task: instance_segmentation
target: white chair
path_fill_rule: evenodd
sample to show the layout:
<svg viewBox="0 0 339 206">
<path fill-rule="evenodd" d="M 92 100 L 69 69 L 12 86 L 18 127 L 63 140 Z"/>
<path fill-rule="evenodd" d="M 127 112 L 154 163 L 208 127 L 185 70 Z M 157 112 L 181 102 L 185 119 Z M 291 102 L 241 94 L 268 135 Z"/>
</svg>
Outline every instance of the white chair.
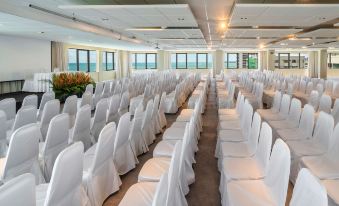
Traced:
<svg viewBox="0 0 339 206">
<path fill-rule="evenodd" d="M 159 115 L 158 117 L 159 103 L 160 99 L 159 95 L 156 95 L 154 98 L 154 102 L 152 110 L 152 122 L 153 126 L 154 130 L 153 128 L 155 134 L 158 134 L 162 132 L 162 128 L 160 126 Z"/>
<path fill-rule="evenodd" d="M 118 123 L 119 117 L 120 117 L 118 112 L 120 103 L 120 96 L 118 95 L 113 95 L 109 100 L 109 105 L 107 113 L 107 121 L 108 123 L 113 122 Z"/>
<path fill-rule="evenodd" d="M 51 100 L 54 100 L 55 98 L 55 93 L 51 91 L 52 92 L 45 92 L 42 96 L 42 98 L 39 106 L 38 115 L 38 121 L 40 121 L 41 117 L 42 114 L 46 103 Z"/>
<path fill-rule="evenodd" d="M 92 94 L 91 92 L 85 92 L 85 94 L 84 92 L 80 101 L 78 101 L 78 105 L 77 108 L 80 109 L 80 107 L 84 106 L 85 105 L 90 105 L 92 108 L 92 103 L 93 99 Z"/>
<path fill-rule="evenodd" d="M 146 152 L 149 151 L 147 143 L 143 136 L 142 125 L 143 120 L 145 115 L 143 111 L 143 106 L 144 105 L 140 104 L 139 105 L 136 109 L 134 115 L 131 125 L 131 128 L 129 136 L 129 140 L 132 146 L 132 148 L 134 152 L 137 156 Z"/>
<path fill-rule="evenodd" d="M 69 114 L 70 120 L 70 126 L 68 127 L 72 128 L 74 126 L 75 120 L 77 113 L 77 97 L 76 95 L 72 95 L 67 98 L 64 104 L 62 113 L 66 113 Z"/>
<path fill-rule="evenodd" d="M 93 96 L 93 91 L 94 87 L 93 89 L 93 84 L 89 84 L 86 86 L 85 93 L 88 92 L 90 92 Z"/>
<path fill-rule="evenodd" d="M 148 145 L 152 144 L 156 137 L 155 136 L 153 126 L 154 125 L 150 124 L 152 118 L 153 100 L 149 100 L 146 107 L 142 124 L 142 133 L 143 137 Z"/>
<path fill-rule="evenodd" d="M 7 139 L 6 130 L 7 132 L 6 124 L 7 118 L 6 120 L 6 115 L 4 111 L 0 110 L 0 158 L 2 158 L 6 156 L 7 152 Z"/>
<path fill-rule="evenodd" d="M 253 120 L 249 134 L 248 140 L 243 142 L 222 142 L 220 145 L 220 152 L 218 155 L 219 159 L 218 164 L 220 170 L 222 166 L 222 160 L 227 157 L 249 157 L 254 155 L 256 150 L 257 150 L 258 140 L 260 131 L 261 121 L 260 115 L 256 112 L 253 116 Z"/>
<path fill-rule="evenodd" d="M 330 114 L 331 114 L 332 99 L 331 98 L 329 95 L 323 94 L 320 98 L 318 112 L 322 111 L 327 113 Z"/>
<path fill-rule="evenodd" d="M 299 172 L 294 189 L 293 188 L 293 193 L 289 206 L 301 206 L 305 205 L 310 206 L 328 206 L 328 202 L 327 193 L 326 189 L 315 176 L 312 175 L 310 171 L 304 168 Z"/>
<path fill-rule="evenodd" d="M 24 106 L 18 110 L 16 117 L 11 130 L 7 131 L 6 136 L 7 134 L 7 140 L 9 143 L 11 136 L 15 130 L 25 125 L 33 123 L 37 123 L 37 117 L 36 113 L 37 109 L 33 106 Z"/>
<path fill-rule="evenodd" d="M 339 122 L 339 98 L 335 100 L 333 108 L 331 112 L 331 116 L 332 115 L 334 119 L 335 125 Z"/>
<path fill-rule="evenodd" d="M 286 198 L 287 194 L 289 173 L 290 159 L 290 152 L 288 147 L 281 139 L 277 139 L 273 147 L 269 165 L 267 170 L 267 174 L 264 179 L 260 180 L 251 180 L 231 181 L 227 186 L 227 200 L 228 206 L 249 206 L 247 205 L 255 206 L 272 205 L 281 206 L 285 205 Z"/>
<path fill-rule="evenodd" d="M 301 158 L 300 167 L 305 167 L 309 169 L 317 178 L 322 179 L 338 179 L 339 177 L 339 162 L 337 156 L 338 158 L 339 150 L 339 125 L 338 123 L 335 127 L 331 138 L 329 138 L 333 141 L 330 143 L 330 147 L 326 153 L 322 155 L 316 156 L 306 156 Z"/>
<path fill-rule="evenodd" d="M 131 113 L 127 112 L 120 118 L 117 130 L 117 133 L 114 145 L 114 150 L 113 154 L 114 162 L 119 174 L 122 175 L 135 168 L 135 165 L 138 164 L 138 160 L 136 156 L 133 152 L 132 146 L 129 140 L 130 124 L 130 114 Z"/>
<path fill-rule="evenodd" d="M 91 109 L 89 105 L 84 105 L 86 106 L 81 107 L 76 116 L 74 127 L 70 129 L 70 134 L 69 143 L 73 143 L 79 141 L 80 141 L 84 144 L 85 152 L 88 148 L 92 147 L 91 146 L 95 141 L 91 135 L 90 129 L 91 127 Z"/>
<path fill-rule="evenodd" d="M 293 98 L 291 102 L 291 104 L 289 112 L 287 118 L 284 120 L 272 120 L 267 122 L 276 130 L 279 129 L 290 129 L 297 128 L 299 124 L 300 119 L 302 110 L 301 106 L 301 102 L 299 99 Z"/>
<path fill-rule="evenodd" d="M 236 105 L 234 109 L 218 109 L 219 120 L 224 120 L 239 119 L 241 117 L 244 103 L 245 100 L 243 95 L 239 92 L 237 97 Z M 260 110 L 259 108 L 258 110 Z"/>
<path fill-rule="evenodd" d="M 159 114 L 160 127 L 162 128 L 166 127 L 167 123 L 166 117 L 165 114 L 164 102 L 166 97 L 166 92 L 163 92 L 161 96 L 160 102 L 159 105 L 158 116 Z"/>
<path fill-rule="evenodd" d="M 310 93 L 310 95 L 308 99 L 308 104 L 312 105 L 314 107 L 315 111 L 317 111 L 319 104 L 319 92 L 314 90 Z"/>
<path fill-rule="evenodd" d="M 257 112 L 261 115 L 264 120 L 266 116 L 269 116 L 276 115 L 280 110 L 282 95 L 280 91 L 276 91 L 273 99 L 273 103 L 271 108 L 269 109 L 258 109 Z"/>
<path fill-rule="evenodd" d="M 326 80 L 325 87 L 325 94 L 329 95 L 330 97 L 332 95 L 333 89 L 333 81 L 331 80 Z"/>
<path fill-rule="evenodd" d="M 91 134 L 94 138 L 95 141 L 97 141 L 99 137 L 99 135 L 102 129 L 106 124 L 106 118 L 108 107 L 107 99 L 102 99 L 97 103 L 95 111 L 94 116 L 95 117 L 91 118 Z"/>
<path fill-rule="evenodd" d="M 51 120 L 54 116 L 58 115 L 60 111 L 60 104 L 59 100 L 54 99 L 47 102 L 44 107 L 41 117 L 41 121 L 39 123 L 40 128 L 42 136 L 43 139 L 40 141 L 45 141 L 46 135 L 47 135 L 47 131 Z"/>
<path fill-rule="evenodd" d="M 96 105 L 99 101 L 101 98 L 101 97 L 103 90 L 104 84 L 103 82 L 100 82 L 96 83 L 95 91 L 93 97 L 92 106 L 92 110 L 94 110 Z"/>
<path fill-rule="evenodd" d="M 31 173 L 35 176 L 35 180 L 36 184 L 44 183 L 45 181 L 39 165 L 38 157 L 39 155 L 39 139 L 41 139 L 41 133 L 39 127 L 35 124 L 28 124 L 17 129 L 12 135 L 9 145 L 8 153 L 5 162 L 2 176 L 2 180 L 6 182 L 11 179 L 25 173 Z M 35 115 L 36 118 L 36 112 Z"/>
<path fill-rule="evenodd" d="M 107 98 L 111 95 L 110 93 L 111 83 L 110 81 L 106 81 L 105 83 L 104 81 L 104 85 L 103 90 L 101 96 L 101 98 Z"/>
<path fill-rule="evenodd" d="M 7 120 L 6 121 L 6 126 L 7 130 L 12 128 L 16 114 L 16 100 L 13 98 L 7 98 L 0 101 L 0 110 L 4 111 L 6 115 Z"/>
<path fill-rule="evenodd" d="M 124 92 L 121 97 L 121 99 L 119 109 L 118 111 L 120 116 L 122 116 L 124 113 L 128 112 L 129 102 L 129 94 L 128 92 Z"/>
<path fill-rule="evenodd" d="M 283 94 L 282 97 L 281 104 L 280 108 L 279 113 L 270 115 L 263 116 L 263 117 L 266 121 L 279 120 L 285 120 L 288 116 L 290 108 L 291 100 L 291 96 L 287 94 Z"/>
<path fill-rule="evenodd" d="M 24 98 L 22 103 L 22 107 L 27 106 L 34 106 L 37 110 L 38 106 L 38 96 L 34 94 L 30 95 L 24 97 L 26 98 Z"/>
<path fill-rule="evenodd" d="M 303 109 L 298 127 L 296 128 L 280 129 L 276 130 L 278 136 L 285 141 L 290 140 L 300 140 L 308 138 L 312 136 L 314 123 L 314 108 L 310 105 L 306 104 Z"/>
<path fill-rule="evenodd" d="M 69 137 L 69 114 L 59 114 L 52 118 L 49 125 L 47 133 L 45 142 L 41 142 L 39 145 L 40 155 L 39 154 L 40 164 L 46 181 L 49 182 L 51 177 L 54 164 L 57 157 L 61 151 L 65 149 L 68 145 Z"/>
<path fill-rule="evenodd" d="M 323 112 L 320 112 L 319 116 L 316 123 L 312 137 L 310 137 L 307 139 L 296 141 L 289 141 L 285 142 L 289 145 L 291 152 L 292 156 L 291 163 L 292 161 L 291 168 L 291 180 L 293 183 L 296 179 L 299 170 L 299 165 L 301 157 L 306 156 L 310 156 L 321 155 L 327 152 L 331 143 L 332 143 L 331 139 L 334 125 L 334 121 L 331 115 Z"/>
<path fill-rule="evenodd" d="M 108 124 L 101 130 L 97 144 L 93 146 L 94 153 L 91 153 L 92 148 L 88 150 L 84 155 L 83 185 L 91 202 L 91 206 L 99 206 L 103 205 L 104 200 L 111 194 L 119 190 L 119 186 L 122 184 L 113 162 L 113 155 L 114 144 L 116 133 L 116 127 L 114 121 Z"/>
<path fill-rule="evenodd" d="M 83 152 L 84 148 L 81 142 L 77 142 L 63 150 L 58 156 L 55 162 L 52 174 L 50 183 L 38 185 L 36 188 L 37 206 L 62 205 L 69 205 L 86 206 L 90 205 L 90 203 L 82 184 L 83 160 Z"/>
<path fill-rule="evenodd" d="M 332 96 L 335 98 L 339 98 L 339 84 L 337 83 L 336 83 L 333 88 Z"/>
<path fill-rule="evenodd" d="M 267 171 L 270 163 L 269 162 L 271 150 L 272 142 L 272 130 L 270 126 L 265 122 L 263 122 L 259 140 L 258 147 L 253 157 L 239 158 L 234 158 L 230 157 L 223 160 L 222 165 L 220 183 L 219 190 L 221 194 L 222 205 L 227 205 L 227 183 L 233 180 L 254 180 L 263 179 L 267 175 Z"/>
<path fill-rule="evenodd" d="M 3 185 L 0 186 L 0 205 L 7 206 L 5 205 L 12 206 L 18 206 L 22 205 L 29 206 L 36 206 L 35 189 L 35 180 L 33 175 L 31 174 L 26 173 L 26 174 L 21 175 L 10 180 Z"/>
</svg>

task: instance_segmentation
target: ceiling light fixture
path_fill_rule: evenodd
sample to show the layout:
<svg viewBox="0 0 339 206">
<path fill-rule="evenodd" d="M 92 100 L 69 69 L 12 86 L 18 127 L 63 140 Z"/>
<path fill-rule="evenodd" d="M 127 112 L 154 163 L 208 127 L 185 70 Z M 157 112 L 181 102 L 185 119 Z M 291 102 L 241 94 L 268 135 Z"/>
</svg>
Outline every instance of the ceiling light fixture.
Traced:
<svg viewBox="0 0 339 206">
<path fill-rule="evenodd" d="M 106 18 L 102 18 L 102 21 L 108 21 L 110 19 Z"/>
<path fill-rule="evenodd" d="M 258 29 L 260 27 L 258 26 L 252 26 L 253 29 Z"/>
<path fill-rule="evenodd" d="M 151 27 L 149 28 L 128 28 L 124 30 L 129 31 L 163 31 L 164 29 L 165 28 L 157 27 L 151 28 Z"/>
<path fill-rule="evenodd" d="M 220 25 L 221 30 L 222 29 L 226 29 L 227 27 L 226 23 L 225 22 L 221 22 Z"/>
<path fill-rule="evenodd" d="M 259 47 L 261 49 L 265 48 L 265 45 L 264 44 L 260 44 Z"/>
<path fill-rule="evenodd" d="M 280 43 L 281 46 L 285 46 L 289 44 L 286 43 Z"/>
<path fill-rule="evenodd" d="M 182 17 L 183 18 L 177 18 L 178 21 L 182 21 L 186 20 Z"/>
<path fill-rule="evenodd" d="M 302 46 L 302 49 L 306 49 L 307 47 L 306 46 Z"/>
<path fill-rule="evenodd" d="M 40 34 L 44 34 L 46 32 L 41 31 L 36 33 Z"/>
<path fill-rule="evenodd" d="M 333 47 L 328 47 L 328 49 L 336 49 Z"/>
<path fill-rule="evenodd" d="M 256 39 L 260 39 L 259 35 L 257 38 L 256 36 Z"/>
</svg>

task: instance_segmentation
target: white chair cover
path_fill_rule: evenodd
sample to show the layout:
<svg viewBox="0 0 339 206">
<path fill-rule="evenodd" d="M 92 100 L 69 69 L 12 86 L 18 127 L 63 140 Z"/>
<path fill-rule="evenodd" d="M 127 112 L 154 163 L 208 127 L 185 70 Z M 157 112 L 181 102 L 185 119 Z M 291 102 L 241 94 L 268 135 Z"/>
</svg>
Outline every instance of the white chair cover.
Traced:
<svg viewBox="0 0 339 206">
<path fill-rule="evenodd" d="M 299 172 L 296 182 L 295 186 L 293 190 L 293 195 L 290 202 L 289 206 L 328 206 L 327 193 L 325 188 L 316 177 L 312 175 L 310 171 L 304 168 Z"/>
<path fill-rule="evenodd" d="M 101 99 L 102 91 L 103 93 L 104 84 L 103 82 L 100 82 L 96 83 L 95 91 L 93 97 L 92 111 L 93 110 L 94 110 L 96 105 L 99 101 Z"/>
<path fill-rule="evenodd" d="M 90 92 L 93 96 L 93 91 L 94 87 L 93 89 L 93 84 L 88 84 L 86 87 L 85 92 Z"/>
<path fill-rule="evenodd" d="M 127 112 L 120 118 L 117 130 L 117 134 L 114 145 L 114 150 L 113 154 L 114 162 L 119 174 L 122 175 L 135 168 L 135 165 L 138 164 L 138 160 L 135 153 L 133 151 L 132 146 L 129 140 L 130 124 L 130 114 L 131 113 Z"/>
<path fill-rule="evenodd" d="M 59 100 L 53 99 L 55 100 L 51 100 L 46 103 L 43 110 L 40 123 L 40 129 L 42 136 L 42 141 L 46 141 L 45 140 L 47 133 L 48 128 L 51 120 L 54 116 L 58 115 L 60 111 L 60 104 Z"/>
<path fill-rule="evenodd" d="M 51 100 L 54 100 L 55 98 L 55 93 L 51 91 L 49 92 L 45 92 L 42 97 L 39 108 L 38 115 L 38 120 L 40 121 L 42 113 L 43 113 L 44 107 L 47 102 Z"/>
<path fill-rule="evenodd" d="M 41 143 L 40 154 L 40 162 L 43 173 L 46 181 L 49 182 L 52 174 L 54 164 L 57 157 L 61 151 L 65 149 L 68 145 L 69 137 L 69 114 L 60 114 L 52 118 L 49 125 L 47 133 L 45 142 Z"/>
<path fill-rule="evenodd" d="M 153 104 L 153 100 L 149 100 L 147 104 L 143 120 L 142 125 L 142 133 L 143 137 L 146 141 L 147 145 L 148 145 L 152 144 L 156 137 L 155 137 L 153 124 L 150 124 L 152 120 L 152 114 Z"/>
<path fill-rule="evenodd" d="M 0 110 L 3 110 L 6 114 L 7 120 L 6 122 L 6 126 L 7 130 L 12 128 L 16 114 L 16 100 L 13 98 L 7 98 L 0 101 Z"/>
<path fill-rule="evenodd" d="M 97 144 L 91 147 L 95 147 L 95 151 L 94 154 L 88 153 L 86 152 L 84 156 L 84 161 L 83 184 L 84 186 L 92 206 L 99 206 L 103 205 L 104 200 L 111 194 L 119 190 L 119 186 L 122 184 L 113 162 L 113 155 L 114 144 L 116 133 L 116 127 L 114 122 L 111 122 L 102 129 Z"/>
<path fill-rule="evenodd" d="M 37 110 L 38 106 L 38 99 L 37 95 L 33 94 L 31 95 L 29 95 L 24 98 L 22 103 L 22 107 L 27 106 L 34 106 Z"/>
<path fill-rule="evenodd" d="M 134 152 L 137 156 L 146 152 L 149 151 L 147 143 L 143 136 L 142 127 L 142 123 L 144 118 L 143 105 L 141 104 L 139 104 L 135 111 L 131 126 L 131 128 L 129 136 L 129 141 L 131 142 L 132 148 Z"/>
<path fill-rule="evenodd" d="M 62 113 L 66 113 L 69 114 L 70 119 L 70 123 L 69 128 L 72 128 L 74 126 L 75 120 L 77 113 L 77 97 L 76 95 L 72 95 L 67 98 L 64 104 Z"/>
<path fill-rule="evenodd" d="M 74 127 L 70 129 L 70 138 L 69 142 L 72 143 L 79 141 L 82 141 L 84 145 L 85 151 L 92 145 L 95 141 L 91 135 L 90 131 L 91 119 L 91 109 L 89 105 L 85 105 L 79 110 L 76 116 L 75 123 Z"/>
<path fill-rule="evenodd" d="M 319 104 L 319 92 L 314 90 L 313 90 L 310 95 L 308 100 L 308 104 L 312 105 L 314 107 L 315 111 L 317 111 Z"/>
<path fill-rule="evenodd" d="M 7 118 L 6 120 L 6 115 L 4 111 L 0 110 L 0 158 L 2 158 L 6 156 L 7 152 L 7 141 L 6 130 L 7 132 L 6 124 Z"/>
<path fill-rule="evenodd" d="M 288 129 L 297 128 L 299 124 L 302 110 L 301 106 L 301 102 L 299 99 L 293 98 L 291 102 L 291 104 L 288 116 L 287 116 L 286 120 L 274 121 L 276 120 L 270 121 L 269 120 L 269 124 L 275 129 Z"/>
<path fill-rule="evenodd" d="M 98 100 L 100 101 L 97 103 L 95 111 L 94 116 L 91 120 L 91 134 L 94 138 L 96 142 L 97 141 L 99 137 L 99 135 L 102 129 L 106 124 L 108 105 L 107 99 L 103 98 L 105 99 Z"/>
<path fill-rule="evenodd" d="M 52 174 L 50 183 L 46 184 L 38 185 L 36 189 L 37 205 L 38 206 L 60 205 L 89 206 L 90 203 L 82 185 L 83 158 L 83 152 L 84 148 L 81 142 L 77 142 L 62 151 L 58 156 L 55 162 Z"/>
<path fill-rule="evenodd" d="M 119 116 L 120 117 L 118 112 L 120 103 L 120 96 L 118 95 L 114 95 L 110 98 L 109 102 L 109 106 L 107 114 L 107 122 L 115 122 L 117 124 L 119 120 Z"/>
<path fill-rule="evenodd" d="M 11 179 L 25 173 L 31 173 L 35 176 L 35 180 L 36 184 L 44 183 L 45 181 L 40 168 L 38 159 L 39 153 L 39 139 L 41 139 L 41 133 L 39 127 L 35 124 L 28 124 L 16 130 L 12 135 L 11 140 L 9 146 L 7 157 L 5 161 L 4 166 L 2 177 L 2 180 L 6 182 Z M 36 112 L 35 115 L 36 118 Z"/>
<path fill-rule="evenodd" d="M 323 94 L 320 98 L 319 106 L 318 110 L 319 112 L 321 111 L 325 112 L 329 114 L 331 114 L 332 99 L 331 98 L 329 95 Z"/>
<path fill-rule="evenodd" d="M 35 194 L 35 180 L 33 175 L 31 174 L 26 173 L 26 174 L 21 175 L 10 180 L 0 187 L 0 205 L 7 206 L 18 206 L 22 205 L 29 206 L 34 206 L 36 205 Z"/>
<path fill-rule="evenodd" d="M 80 108 L 81 107 L 85 105 L 90 105 L 92 108 L 93 96 L 92 98 L 92 93 L 90 92 L 86 92 L 84 93 L 83 93 L 80 104 L 78 107 L 79 110 Z"/>
<path fill-rule="evenodd" d="M 121 99 L 119 109 L 119 114 L 121 117 L 124 113 L 128 112 L 129 102 L 129 94 L 128 92 L 124 92 L 121 97 Z"/>
<path fill-rule="evenodd" d="M 271 153 L 270 163 L 268 167 L 267 174 L 263 180 L 252 180 L 232 181 L 227 185 L 228 197 L 228 206 L 246 206 L 250 205 L 253 206 L 274 205 L 283 206 L 285 204 L 287 193 L 289 175 L 290 159 L 290 154 L 288 146 L 280 139 L 277 139 L 273 147 L 272 154 Z"/>
</svg>

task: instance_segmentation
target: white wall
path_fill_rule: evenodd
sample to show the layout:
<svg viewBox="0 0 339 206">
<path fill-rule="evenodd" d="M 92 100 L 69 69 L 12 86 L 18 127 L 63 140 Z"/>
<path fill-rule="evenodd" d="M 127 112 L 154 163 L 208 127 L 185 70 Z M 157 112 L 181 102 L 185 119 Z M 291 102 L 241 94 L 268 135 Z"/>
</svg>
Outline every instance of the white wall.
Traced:
<svg viewBox="0 0 339 206">
<path fill-rule="evenodd" d="M 51 72 L 51 43 L 50 41 L 19 37 L 16 37 L 0 35 L 0 81 L 5 81 L 32 78 L 34 72 Z"/>
</svg>

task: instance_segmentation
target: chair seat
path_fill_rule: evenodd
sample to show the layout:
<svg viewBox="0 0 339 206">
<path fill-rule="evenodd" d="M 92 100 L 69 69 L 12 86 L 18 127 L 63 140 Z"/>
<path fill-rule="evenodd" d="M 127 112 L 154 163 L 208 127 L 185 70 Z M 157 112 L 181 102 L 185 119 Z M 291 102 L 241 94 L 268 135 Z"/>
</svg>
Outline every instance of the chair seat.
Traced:
<svg viewBox="0 0 339 206">
<path fill-rule="evenodd" d="M 188 122 L 174 122 L 171 126 L 171 128 L 185 128 L 187 123 Z"/>
<path fill-rule="evenodd" d="M 291 151 L 292 157 L 296 155 L 299 156 L 305 156 L 320 155 L 326 152 L 327 149 L 323 147 L 323 146 L 316 142 L 311 140 L 304 140 L 300 141 L 288 141 L 286 142 L 288 145 Z"/>
<path fill-rule="evenodd" d="M 269 116 L 273 115 L 277 115 L 278 113 L 271 110 L 273 109 L 257 109 L 256 112 L 260 114 L 261 117 Z"/>
<path fill-rule="evenodd" d="M 227 187 L 229 203 L 229 206 L 278 206 L 277 201 L 273 199 L 270 189 L 266 186 L 263 180 L 244 180 L 240 181 L 233 181 L 228 184 Z"/>
<path fill-rule="evenodd" d="M 299 126 L 297 124 L 288 120 L 277 121 L 275 120 L 272 120 L 268 121 L 269 125 L 275 129 L 277 130 L 278 129 L 295 129 Z"/>
<path fill-rule="evenodd" d="M 138 176 L 138 182 L 146 182 L 144 181 L 151 182 L 158 182 L 163 174 L 169 170 L 170 162 L 171 162 L 171 158 L 165 157 L 157 157 L 155 158 L 149 159 L 143 166 Z"/>
<path fill-rule="evenodd" d="M 234 115 L 238 116 L 237 111 L 234 109 L 218 109 L 218 114 L 221 115 L 229 115 L 233 116 Z"/>
<path fill-rule="evenodd" d="M 229 129 L 234 130 L 240 130 L 241 128 L 240 121 L 238 120 L 232 120 L 228 121 L 220 121 L 219 124 L 219 129 L 221 130 L 225 130 Z"/>
<path fill-rule="evenodd" d="M 49 184 L 41 184 L 36 186 L 36 206 L 43 206 L 46 198 L 47 192 L 47 191 Z"/>
<path fill-rule="evenodd" d="M 224 115 L 220 114 L 222 115 L 219 114 L 219 121 L 229 121 L 240 120 L 240 117 L 237 115 Z"/>
<path fill-rule="evenodd" d="M 264 168 L 261 167 L 259 162 L 254 158 L 249 157 L 251 158 L 226 158 L 224 159 L 222 165 L 223 163 L 222 171 L 223 175 L 227 178 L 227 181 L 235 179 L 238 180 L 245 179 L 243 180 L 256 179 L 261 179 L 263 178 L 265 174 L 264 172 Z"/>
<path fill-rule="evenodd" d="M 9 120 L 6 121 L 6 129 L 9 130 L 11 129 L 14 123 L 14 119 L 15 121 L 14 117 L 13 119 Z"/>
<path fill-rule="evenodd" d="M 172 155 L 174 150 L 175 144 L 180 140 L 161 140 L 156 146 L 153 151 L 153 157 L 172 157 Z"/>
<path fill-rule="evenodd" d="M 302 158 L 302 164 L 309 169 L 310 169 L 311 172 L 320 179 L 338 179 L 339 177 L 339 165 L 335 162 L 332 161 L 328 158 L 321 157 L 317 156 L 308 156 Z"/>
<path fill-rule="evenodd" d="M 240 142 L 248 140 L 245 138 L 243 133 L 242 130 L 219 130 L 218 133 L 218 141 L 223 142 Z"/>
<path fill-rule="evenodd" d="M 190 121 L 191 117 L 193 116 L 194 110 L 195 109 L 186 109 L 182 110 L 180 114 L 177 118 L 176 121 L 182 121 L 186 122 Z"/>
<path fill-rule="evenodd" d="M 281 129 L 277 130 L 277 133 L 280 137 L 282 139 L 285 141 L 300 140 L 306 139 L 307 137 L 305 133 L 302 130 L 298 129 Z"/>
<path fill-rule="evenodd" d="M 140 206 L 151 206 L 153 201 L 158 184 L 157 182 L 140 182 L 131 186 L 128 190 L 119 204 L 119 206 L 131 206 L 135 205 Z"/>
<path fill-rule="evenodd" d="M 220 150 L 221 152 L 221 157 L 248 157 L 253 156 L 255 151 L 251 151 L 253 150 L 249 147 L 247 142 L 236 142 L 238 143 L 232 142 L 224 142 L 222 143 L 221 144 Z"/>
<path fill-rule="evenodd" d="M 165 139 L 179 139 L 179 140 L 183 138 L 185 130 L 185 128 L 175 128 L 169 127 L 171 128 L 166 129 L 164 133 L 162 138 Z"/>
<path fill-rule="evenodd" d="M 338 191 L 339 185 L 339 181 L 337 180 L 323 180 L 322 183 L 325 187 L 328 195 L 333 201 L 336 204 L 334 205 L 338 205 L 339 203 L 339 189 Z"/>
</svg>

